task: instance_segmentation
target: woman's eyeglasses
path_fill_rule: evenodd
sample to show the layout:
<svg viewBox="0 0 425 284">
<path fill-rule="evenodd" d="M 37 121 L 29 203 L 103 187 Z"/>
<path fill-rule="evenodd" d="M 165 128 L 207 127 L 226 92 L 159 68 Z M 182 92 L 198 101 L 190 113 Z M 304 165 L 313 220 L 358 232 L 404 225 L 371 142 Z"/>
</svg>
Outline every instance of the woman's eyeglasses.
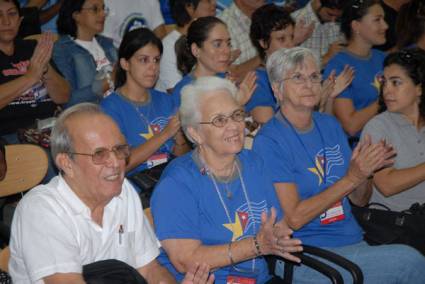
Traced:
<svg viewBox="0 0 425 284">
<path fill-rule="evenodd" d="M 321 83 L 322 79 L 322 77 L 320 73 L 314 73 L 308 76 L 305 76 L 299 73 L 296 73 L 290 77 L 282 79 L 282 81 L 290 80 L 294 82 L 296 84 L 304 84 L 308 81 L 306 80 L 310 80 L 310 82 L 314 84 Z"/>
<path fill-rule="evenodd" d="M 231 114 L 227 116 L 222 114 L 215 116 L 211 121 L 207 122 L 199 122 L 199 124 L 211 124 L 216 127 L 220 128 L 225 126 L 228 122 L 230 118 L 231 119 L 236 122 L 243 122 L 246 117 L 246 113 L 243 109 L 240 109 L 236 110 Z"/>
</svg>

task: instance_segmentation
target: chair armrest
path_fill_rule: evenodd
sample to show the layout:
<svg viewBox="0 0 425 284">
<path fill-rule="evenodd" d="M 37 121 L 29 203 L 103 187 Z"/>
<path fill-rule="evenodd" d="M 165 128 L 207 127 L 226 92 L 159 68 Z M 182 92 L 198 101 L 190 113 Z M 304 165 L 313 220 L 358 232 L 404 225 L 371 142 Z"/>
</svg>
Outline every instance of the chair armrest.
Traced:
<svg viewBox="0 0 425 284">
<path fill-rule="evenodd" d="M 275 267 L 277 261 L 281 261 L 285 263 L 284 276 L 282 280 L 281 284 L 288 284 L 292 283 L 293 275 L 293 269 L 294 265 L 305 265 L 319 272 L 325 276 L 330 279 L 331 283 L 336 284 L 344 284 L 343 279 L 340 273 L 335 269 L 329 265 L 315 258 L 309 256 L 302 253 L 293 253 L 302 260 L 300 264 L 298 264 L 285 259 L 278 256 L 267 256 L 266 259 L 269 269 L 269 273 L 275 275 Z M 277 275 L 275 276 L 282 277 Z"/>
<path fill-rule="evenodd" d="M 354 284 L 362 284 L 364 280 L 362 271 L 358 265 L 347 259 L 337 254 L 330 251 L 326 250 L 320 248 L 307 245 L 303 245 L 304 251 L 309 254 L 315 255 L 325 259 L 338 265 L 350 272 L 352 276 Z"/>
</svg>

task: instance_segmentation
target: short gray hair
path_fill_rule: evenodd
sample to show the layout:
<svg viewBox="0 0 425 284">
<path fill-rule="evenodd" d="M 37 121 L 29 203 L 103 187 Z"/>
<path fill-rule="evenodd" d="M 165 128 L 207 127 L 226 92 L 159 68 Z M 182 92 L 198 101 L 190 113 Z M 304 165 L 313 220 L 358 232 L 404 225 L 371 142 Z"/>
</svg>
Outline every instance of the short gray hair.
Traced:
<svg viewBox="0 0 425 284">
<path fill-rule="evenodd" d="M 105 115 L 102 111 L 98 105 L 91 103 L 81 103 L 67 109 L 58 117 L 52 130 L 50 139 L 51 153 L 54 160 L 55 160 L 57 155 L 61 153 L 67 153 L 74 152 L 74 147 L 71 135 L 69 130 L 67 127 L 66 122 L 71 118 L 78 115 L 93 115 L 100 114 Z"/>
<path fill-rule="evenodd" d="M 307 57 L 311 57 L 315 62 L 317 66 L 319 66 L 319 62 L 316 56 L 310 49 L 301 47 L 288 48 L 290 49 L 284 48 L 280 49 L 272 53 L 272 54 L 268 59 L 266 65 L 267 72 L 271 86 L 276 83 L 280 83 L 287 73 L 303 63 Z"/>
<path fill-rule="evenodd" d="M 181 124 L 182 128 L 189 140 L 193 142 L 192 138 L 188 134 L 186 129 L 190 126 L 196 128 L 201 119 L 200 105 L 202 100 L 207 96 L 211 94 L 208 92 L 224 90 L 237 102 L 237 87 L 231 82 L 229 80 L 214 76 L 206 76 L 197 79 L 183 88 L 181 92 L 181 104 L 179 109 Z"/>
</svg>

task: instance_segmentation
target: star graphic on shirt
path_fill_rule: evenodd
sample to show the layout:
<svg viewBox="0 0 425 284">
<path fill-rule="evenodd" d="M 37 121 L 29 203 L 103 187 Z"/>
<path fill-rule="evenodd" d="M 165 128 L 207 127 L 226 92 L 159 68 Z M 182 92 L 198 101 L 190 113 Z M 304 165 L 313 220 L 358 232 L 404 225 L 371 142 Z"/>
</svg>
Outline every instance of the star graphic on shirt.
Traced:
<svg viewBox="0 0 425 284">
<path fill-rule="evenodd" d="M 324 172 L 323 169 L 324 158 L 320 156 L 316 156 L 315 162 L 316 166 L 317 167 L 308 168 L 308 170 L 318 176 L 318 181 L 319 179 L 318 185 L 321 185 L 323 181 Z"/>
<path fill-rule="evenodd" d="M 232 241 L 234 241 L 238 239 L 239 237 L 243 235 L 243 231 L 241 222 L 237 212 L 235 212 L 235 221 L 236 222 L 232 223 L 223 224 L 223 226 L 230 230 L 233 234 Z"/>
<path fill-rule="evenodd" d="M 148 132 L 146 133 L 140 133 L 139 135 L 146 139 L 147 140 L 148 140 L 154 136 L 154 133 L 151 128 L 149 124 L 148 128 Z"/>
<path fill-rule="evenodd" d="M 377 91 L 379 93 L 381 85 L 380 80 L 379 81 L 380 76 L 378 75 L 376 75 L 372 84 L 371 82 L 371 84 Z"/>
</svg>

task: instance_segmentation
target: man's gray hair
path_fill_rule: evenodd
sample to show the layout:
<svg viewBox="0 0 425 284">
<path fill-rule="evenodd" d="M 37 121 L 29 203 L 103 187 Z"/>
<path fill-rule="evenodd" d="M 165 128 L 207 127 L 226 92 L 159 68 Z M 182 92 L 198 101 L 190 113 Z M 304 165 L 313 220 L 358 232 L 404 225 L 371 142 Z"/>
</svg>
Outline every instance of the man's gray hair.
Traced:
<svg viewBox="0 0 425 284">
<path fill-rule="evenodd" d="M 286 77 L 288 72 L 292 70 L 300 65 L 304 63 L 305 59 L 308 57 L 313 58 L 317 66 L 319 66 L 319 62 L 316 56 L 310 49 L 301 47 L 288 48 L 290 49 L 284 48 L 280 49 L 272 53 L 272 54 L 268 59 L 266 65 L 267 72 L 269 79 L 271 85 L 282 82 L 282 79 Z"/>
<path fill-rule="evenodd" d="M 54 160 L 55 160 L 57 155 L 61 153 L 67 153 L 74 152 L 74 147 L 71 135 L 69 130 L 66 125 L 66 122 L 72 117 L 83 114 L 88 115 L 104 114 L 98 105 L 91 103 L 81 103 L 67 109 L 58 117 L 52 130 L 50 139 L 51 153 Z"/>
<path fill-rule="evenodd" d="M 228 80 L 214 76 L 206 76 L 197 79 L 183 88 L 181 92 L 181 104 L 179 109 L 181 124 L 183 130 L 190 141 L 194 142 L 193 140 L 187 132 L 187 128 L 190 126 L 196 128 L 200 121 L 202 116 L 200 111 L 201 101 L 215 91 L 225 91 L 237 102 L 237 89 L 235 85 Z"/>
</svg>

